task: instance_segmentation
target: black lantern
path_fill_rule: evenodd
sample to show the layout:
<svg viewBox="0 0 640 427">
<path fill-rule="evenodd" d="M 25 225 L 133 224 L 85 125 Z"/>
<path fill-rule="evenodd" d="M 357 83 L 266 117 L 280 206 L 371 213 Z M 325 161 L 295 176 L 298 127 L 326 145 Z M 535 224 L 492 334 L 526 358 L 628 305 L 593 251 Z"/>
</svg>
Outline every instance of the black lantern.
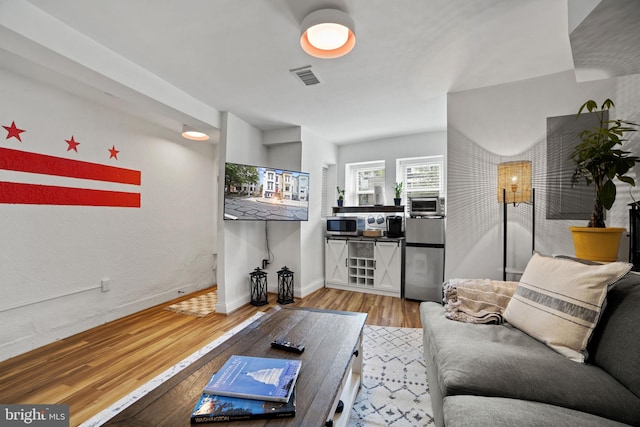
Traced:
<svg viewBox="0 0 640 427">
<path fill-rule="evenodd" d="M 285 265 L 281 270 L 277 272 L 278 276 L 278 297 L 277 302 L 281 304 L 287 304 L 294 302 L 293 288 L 294 290 L 294 271 L 289 270 Z"/>
<path fill-rule="evenodd" d="M 250 273 L 250 278 L 251 304 L 255 306 L 259 306 L 264 305 L 268 303 L 267 290 L 267 272 L 262 271 L 258 266 L 254 271 Z"/>
</svg>

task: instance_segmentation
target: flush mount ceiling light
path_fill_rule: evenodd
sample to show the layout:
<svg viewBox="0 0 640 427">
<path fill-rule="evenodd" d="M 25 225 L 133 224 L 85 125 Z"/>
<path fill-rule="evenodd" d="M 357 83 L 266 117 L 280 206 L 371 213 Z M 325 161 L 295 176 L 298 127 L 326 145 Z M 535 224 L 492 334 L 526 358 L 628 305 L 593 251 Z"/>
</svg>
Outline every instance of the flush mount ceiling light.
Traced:
<svg viewBox="0 0 640 427">
<path fill-rule="evenodd" d="M 301 25 L 301 35 L 300 42 L 301 46 L 305 52 L 314 57 L 327 59 L 340 57 L 350 52 L 354 47 L 356 42 L 354 21 L 350 16 L 340 10 L 332 9 L 321 9 L 311 13 L 304 18 Z"/>
<path fill-rule="evenodd" d="M 182 136 L 187 139 L 199 141 L 205 141 L 209 139 L 209 135 L 205 133 L 195 129 L 187 125 L 183 125 L 182 132 Z"/>
</svg>

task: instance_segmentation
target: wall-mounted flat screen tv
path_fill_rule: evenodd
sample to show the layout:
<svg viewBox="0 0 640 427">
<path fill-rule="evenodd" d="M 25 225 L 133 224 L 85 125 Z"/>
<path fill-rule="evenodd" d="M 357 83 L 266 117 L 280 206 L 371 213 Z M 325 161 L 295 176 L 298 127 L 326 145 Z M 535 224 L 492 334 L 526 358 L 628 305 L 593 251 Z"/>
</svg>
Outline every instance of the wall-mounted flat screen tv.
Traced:
<svg viewBox="0 0 640 427">
<path fill-rule="evenodd" d="M 309 173 L 266 167 L 254 166 L 235 163 L 226 163 L 225 168 L 224 203 L 224 220 L 295 221 L 307 221 L 309 205 Z"/>
</svg>

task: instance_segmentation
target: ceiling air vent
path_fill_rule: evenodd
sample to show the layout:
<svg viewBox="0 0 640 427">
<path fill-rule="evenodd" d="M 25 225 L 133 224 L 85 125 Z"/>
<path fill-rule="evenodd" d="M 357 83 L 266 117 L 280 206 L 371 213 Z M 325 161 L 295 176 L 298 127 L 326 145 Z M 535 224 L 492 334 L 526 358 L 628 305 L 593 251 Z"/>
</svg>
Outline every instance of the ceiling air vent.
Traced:
<svg viewBox="0 0 640 427">
<path fill-rule="evenodd" d="M 312 86 L 320 83 L 319 79 L 314 73 L 311 69 L 311 66 L 307 66 L 303 67 L 297 68 L 289 71 L 296 76 L 301 83 L 305 86 Z"/>
</svg>

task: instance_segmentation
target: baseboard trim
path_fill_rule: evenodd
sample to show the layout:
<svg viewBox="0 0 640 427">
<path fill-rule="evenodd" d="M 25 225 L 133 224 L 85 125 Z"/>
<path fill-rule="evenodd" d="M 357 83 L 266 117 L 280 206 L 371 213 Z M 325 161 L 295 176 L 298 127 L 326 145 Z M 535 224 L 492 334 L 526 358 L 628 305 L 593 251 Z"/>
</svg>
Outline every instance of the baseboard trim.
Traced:
<svg viewBox="0 0 640 427">
<path fill-rule="evenodd" d="M 311 283 L 306 286 L 302 287 L 298 290 L 294 290 L 294 296 L 300 298 L 304 298 L 314 292 L 324 287 L 324 279 L 321 278 Z"/>
</svg>

